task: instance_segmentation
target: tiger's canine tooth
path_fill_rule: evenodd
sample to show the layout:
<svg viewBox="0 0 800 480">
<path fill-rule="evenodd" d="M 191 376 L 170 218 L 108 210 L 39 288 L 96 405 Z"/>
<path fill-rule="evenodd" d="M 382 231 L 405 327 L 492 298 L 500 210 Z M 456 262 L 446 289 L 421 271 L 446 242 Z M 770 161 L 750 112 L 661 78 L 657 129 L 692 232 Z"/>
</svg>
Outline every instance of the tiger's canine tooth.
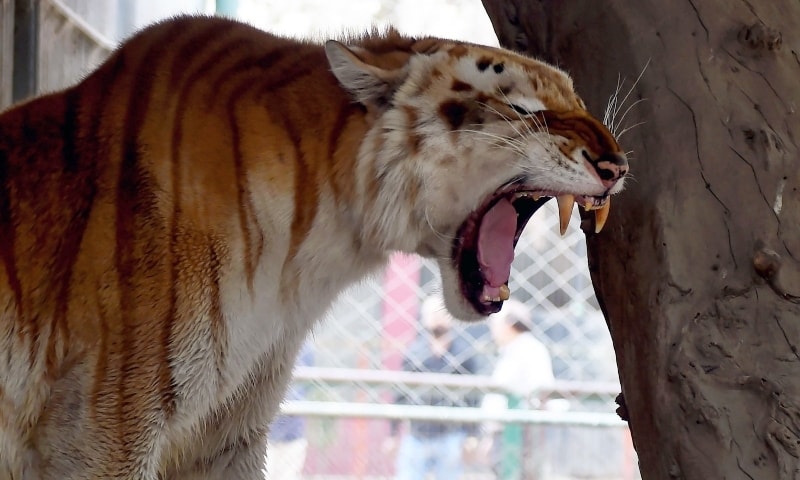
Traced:
<svg viewBox="0 0 800 480">
<path fill-rule="evenodd" d="M 559 211 L 559 221 L 560 233 L 563 237 L 565 233 L 570 220 L 574 204 L 575 204 L 575 199 L 574 195 L 568 194 L 565 194 L 557 196 L 557 200 Z"/>
<path fill-rule="evenodd" d="M 504 284 L 504 285 L 500 286 L 499 289 L 499 297 L 501 301 L 509 300 L 510 296 L 510 290 L 508 286 Z"/>
<path fill-rule="evenodd" d="M 604 226 L 609 215 L 611 199 L 607 197 L 605 204 L 599 208 L 594 210 L 595 216 L 595 233 L 600 233 Z"/>
</svg>

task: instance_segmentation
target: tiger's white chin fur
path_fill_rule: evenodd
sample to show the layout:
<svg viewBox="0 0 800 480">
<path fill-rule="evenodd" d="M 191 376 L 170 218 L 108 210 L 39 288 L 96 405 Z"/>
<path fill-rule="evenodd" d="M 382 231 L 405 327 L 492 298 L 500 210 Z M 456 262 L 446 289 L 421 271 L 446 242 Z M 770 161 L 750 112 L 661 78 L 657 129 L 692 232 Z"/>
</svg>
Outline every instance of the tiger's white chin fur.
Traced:
<svg viewBox="0 0 800 480">
<path fill-rule="evenodd" d="M 465 297 L 461 288 L 461 279 L 456 269 L 452 267 L 448 261 L 439 260 L 438 263 L 440 270 L 442 285 L 442 294 L 446 308 L 454 317 L 464 321 L 479 321 L 486 317 L 485 313 L 479 312 L 475 308 Z"/>
</svg>

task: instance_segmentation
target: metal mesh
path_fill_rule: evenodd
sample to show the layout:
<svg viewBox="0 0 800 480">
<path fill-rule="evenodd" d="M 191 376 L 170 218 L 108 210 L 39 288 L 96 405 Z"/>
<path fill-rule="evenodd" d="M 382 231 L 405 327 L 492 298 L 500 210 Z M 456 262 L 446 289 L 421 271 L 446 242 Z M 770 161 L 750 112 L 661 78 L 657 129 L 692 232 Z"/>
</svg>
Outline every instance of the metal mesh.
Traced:
<svg viewBox="0 0 800 480">
<path fill-rule="evenodd" d="M 414 340 L 427 335 L 419 321 L 419 305 L 426 296 L 440 290 L 438 270 L 434 262 L 413 256 L 396 255 L 383 273 L 345 292 L 313 334 L 314 366 L 297 368 L 295 383 L 308 386 L 305 402 L 286 402 L 285 411 L 307 414 L 307 455 L 302 471 L 303 478 L 391 478 L 396 472 L 397 451 L 386 447 L 393 422 L 400 433 L 408 433 L 408 418 L 426 418 L 425 399 L 435 394 L 452 407 L 434 413 L 435 418 L 469 418 L 469 434 L 485 439 L 486 413 L 477 404 L 462 401 L 499 390 L 489 377 L 498 353 L 485 322 L 457 324 L 456 330 L 470 347 L 449 359 L 459 365 L 465 355 L 474 358 L 475 375 L 441 375 L 403 372 L 400 363 Z M 585 242 L 576 210 L 565 236 L 559 235 L 556 202 L 549 202 L 535 215 L 518 243 L 510 283 L 512 297 L 522 301 L 533 310 L 533 335 L 548 347 L 556 382 L 552 388 L 538 393 L 541 417 L 522 418 L 502 424 L 518 428 L 517 476 L 493 472 L 490 455 L 478 448 L 464 456 L 462 478 L 638 479 L 634 455 L 625 425 L 614 422 L 614 398 L 619 389 L 613 350 L 606 325 L 594 295 L 586 263 Z M 584 424 L 574 418 L 581 411 L 593 416 Z M 407 404 L 397 405 L 398 397 L 405 397 Z"/>
<path fill-rule="evenodd" d="M 549 348 L 552 357 L 555 376 L 560 380 L 617 382 L 617 375 L 611 342 L 605 322 L 596 302 L 587 267 L 584 236 L 577 226 L 579 222 L 577 211 L 565 235 L 559 236 L 557 215 L 554 202 L 548 202 L 535 216 L 524 232 L 517 246 L 510 283 L 512 297 L 524 302 L 531 307 L 533 314 L 533 334 Z M 314 332 L 313 341 L 316 346 L 316 365 L 330 367 L 361 368 L 376 368 L 397 367 L 396 362 L 407 343 L 422 332 L 418 322 L 419 303 L 428 295 L 440 291 L 438 269 L 433 261 L 398 255 L 383 274 L 350 289 L 340 298 L 327 317 Z M 468 337 L 477 351 L 490 357 L 494 355 L 494 348 L 485 323 L 458 325 L 459 330 Z"/>
</svg>

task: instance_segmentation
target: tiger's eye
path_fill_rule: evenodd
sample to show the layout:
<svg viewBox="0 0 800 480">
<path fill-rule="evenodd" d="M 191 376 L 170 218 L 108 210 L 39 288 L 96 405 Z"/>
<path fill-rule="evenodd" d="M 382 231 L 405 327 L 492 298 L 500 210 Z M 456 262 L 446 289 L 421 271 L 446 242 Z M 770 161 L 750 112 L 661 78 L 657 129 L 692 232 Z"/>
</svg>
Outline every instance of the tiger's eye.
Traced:
<svg viewBox="0 0 800 480">
<path fill-rule="evenodd" d="M 523 107 L 515 104 L 509 104 L 509 105 L 513 110 L 521 115 L 527 116 L 532 114 L 533 113 L 529 111 Z"/>
</svg>

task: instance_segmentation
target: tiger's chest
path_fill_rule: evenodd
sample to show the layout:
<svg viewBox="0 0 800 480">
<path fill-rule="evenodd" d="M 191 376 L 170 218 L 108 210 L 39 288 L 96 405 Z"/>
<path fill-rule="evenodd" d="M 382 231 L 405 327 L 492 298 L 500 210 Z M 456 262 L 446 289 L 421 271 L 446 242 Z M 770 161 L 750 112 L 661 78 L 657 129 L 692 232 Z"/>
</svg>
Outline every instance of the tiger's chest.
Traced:
<svg viewBox="0 0 800 480">
<path fill-rule="evenodd" d="M 229 242 L 225 257 L 228 261 L 219 271 L 219 283 L 197 291 L 195 304 L 206 303 L 184 327 L 173 330 L 173 343 L 178 347 L 171 363 L 172 380 L 177 390 L 176 410 L 169 420 L 163 436 L 163 468 L 179 472 L 192 458 L 200 460 L 229 450 L 230 442 L 265 431 L 270 419 L 277 411 L 290 378 L 297 351 L 315 323 L 322 319 L 337 295 L 351 282 L 375 270 L 385 261 L 385 257 L 359 256 L 330 209 L 323 205 L 318 208 L 317 219 L 301 242 L 293 248 L 291 240 L 278 231 L 289 231 L 289 225 L 265 233 L 259 261 L 254 267 L 252 276 L 248 275 L 243 242 Z M 279 216 L 261 219 L 263 224 L 280 225 Z"/>
<path fill-rule="evenodd" d="M 252 296 L 239 292 L 245 298 L 224 311 L 227 329 L 221 345 L 236 345 L 221 355 L 216 351 L 209 331 L 197 331 L 197 336 L 174 366 L 173 375 L 179 391 L 175 412 L 168 422 L 162 436 L 161 471 L 172 473 L 166 477 L 185 475 L 197 463 L 221 464 L 219 456 L 238 448 L 235 444 L 245 438 L 261 439 L 269 420 L 278 410 L 284 392 L 290 379 L 295 355 L 314 319 L 298 318 L 294 312 L 288 313 L 277 298 L 277 287 L 260 282 L 260 295 Z"/>
</svg>

